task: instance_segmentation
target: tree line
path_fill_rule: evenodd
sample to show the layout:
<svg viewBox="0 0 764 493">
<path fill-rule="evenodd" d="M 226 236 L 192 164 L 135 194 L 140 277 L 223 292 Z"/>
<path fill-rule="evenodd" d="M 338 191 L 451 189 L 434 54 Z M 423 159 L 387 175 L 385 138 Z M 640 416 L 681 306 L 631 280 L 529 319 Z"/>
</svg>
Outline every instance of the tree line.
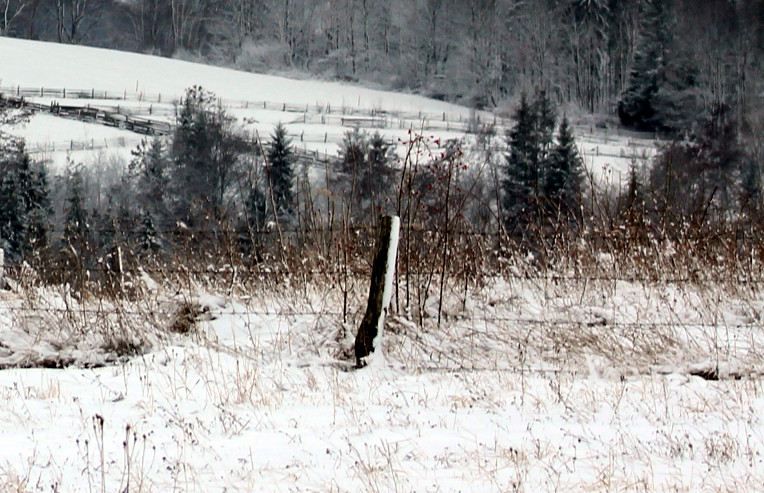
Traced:
<svg viewBox="0 0 764 493">
<path fill-rule="evenodd" d="M 476 238 L 500 242 L 511 241 L 511 251 L 550 255 L 549 244 L 574 245 L 578 240 L 601 235 L 626 235 L 634 245 L 677 238 L 690 231 L 700 235 L 728 226 L 758 232 L 764 224 L 760 149 L 743 143 L 732 110 L 722 105 L 692 131 L 666 144 L 651 162 L 634 159 L 625 187 L 605 191 L 587 175 L 567 115 L 543 89 L 521 97 L 513 115 L 514 126 L 501 137 L 490 125 L 483 128 L 474 145 L 412 134 L 395 149 L 381 135 L 348 131 L 334 160 L 319 166 L 297 158 L 283 125 L 278 125 L 265 143 L 244 134 L 210 91 L 192 86 L 178 105 L 173 135 L 144 141 L 134 149 L 128 167 L 120 165 L 109 183 L 81 164 L 71 162 L 62 175 L 50 177 L 44 165 L 30 160 L 22 141 L 2 136 L 0 151 L 0 244 L 10 265 L 36 265 L 49 282 L 77 284 L 95 281 L 109 285 L 115 274 L 131 266 L 157 265 L 172 269 L 197 265 L 259 265 L 291 261 L 363 262 L 369 246 L 359 232 L 373 229 L 381 214 L 397 214 L 403 218 L 407 235 L 418 230 L 419 242 L 405 242 L 405 258 L 432 263 L 434 245 L 446 240 L 465 247 Z M 496 154 L 498 138 L 504 151 Z"/>
<path fill-rule="evenodd" d="M 622 122 L 642 128 L 674 128 L 686 101 L 707 112 L 721 102 L 740 110 L 740 121 L 754 118 L 751 111 L 762 90 L 762 55 L 764 45 L 764 0 L 537 0 L 396 0 L 381 2 L 361 0 L 0 0 L 0 34 L 193 58 L 254 71 L 299 70 L 331 78 L 372 81 L 392 88 L 409 90 L 478 107 L 502 107 L 541 88 L 558 104 L 572 103 L 590 112 L 620 113 Z M 652 80 L 634 84 L 634 72 Z"/>
</svg>

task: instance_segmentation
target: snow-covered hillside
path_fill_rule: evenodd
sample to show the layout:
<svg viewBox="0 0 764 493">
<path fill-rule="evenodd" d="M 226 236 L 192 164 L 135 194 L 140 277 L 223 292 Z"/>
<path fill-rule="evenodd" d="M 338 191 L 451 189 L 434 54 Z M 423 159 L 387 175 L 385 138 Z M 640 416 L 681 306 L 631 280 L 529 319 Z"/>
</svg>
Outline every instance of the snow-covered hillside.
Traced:
<svg viewBox="0 0 764 493">
<path fill-rule="evenodd" d="M 180 96 L 188 86 L 199 85 L 225 98 L 238 100 L 288 102 L 297 104 L 347 106 L 369 109 L 378 108 L 412 111 L 423 110 L 468 115 L 466 108 L 417 96 L 379 91 L 339 83 L 298 80 L 249 73 L 158 57 L 79 46 L 31 41 L 0 37 L 0 59 L 2 63 L 0 85 L 60 88 L 71 87 L 165 95 L 169 97 Z"/>
<path fill-rule="evenodd" d="M 379 132 L 392 142 L 408 140 L 410 130 L 423 133 L 444 142 L 449 139 L 465 139 L 465 130 L 481 123 L 496 123 L 498 133 L 502 135 L 510 123 L 486 112 L 474 112 L 468 108 L 419 96 L 376 90 L 334 82 L 299 80 L 244 72 L 152 56 L 93 48 L 13 39 L 0 37 L 0 57 L 3 61 L 0 86 L 12 95 L 14 89 L 25 88 L 41 94 L 27 94 L 27 100 L 45 105 L 53 103 L 89 106 L 140 115 L 156 120 L 172 121 L 175 103 L 189 86 L 198 85 L 214 92 L 229 113 L 237 118 L 243 130 L 266 138 L 278 122 L 286 124 L 296 146 L 329 157 L 336 156 L 343 134 L 355 128 L 370 132 Z M 141 136 L 129 131 L 69 120 L 54 121 L 50 116 L 36 114 L 28 124 L 1 129 L 25 138 L 31 151 L 60 168 L 68 158 L 86 163 L 116 157 L 125 161 Z M 654 155 L 655 143 L 648 138 L 620 136 L 618 132 L 580 126 L 577 130 L 580 149 L 588 169 L 601 180 L 614 182 L 625 179 L 631 159 Z M 65 89 L 92 93 L 93 99 L 72 99 L 64 94 Z M 124 96 L 123 100 L 98 100 L 98 93 L 115 97 Z"/>
</svg>

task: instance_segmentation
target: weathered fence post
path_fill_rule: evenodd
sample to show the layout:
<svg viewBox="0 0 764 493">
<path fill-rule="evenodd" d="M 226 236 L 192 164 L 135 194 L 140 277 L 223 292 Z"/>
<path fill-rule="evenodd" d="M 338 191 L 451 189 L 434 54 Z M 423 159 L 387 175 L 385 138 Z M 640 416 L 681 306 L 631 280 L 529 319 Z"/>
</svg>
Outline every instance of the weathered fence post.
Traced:
<svg viewBox="0 0 764 493">
<path fill-rule="evenodd" d="M 4 251 L 1 247 L 0 250 L 0 289 L 4 289 L 5 287 L 4 270 Z"/>
<path fill-rule="evenodd" d="M 373 261 L 372 272 L 367 309 L 358 331 L 355 341 L 356 366 L 361 369 L 366 363 L 362 360 L 381 347 L 385 318 L 392 295 L 393 283 L 397 253 L 400 224 L 399 216 L 384 216 L 381 221 L 381 227 L 377 241 L 377 250 Z"/>
</svg>

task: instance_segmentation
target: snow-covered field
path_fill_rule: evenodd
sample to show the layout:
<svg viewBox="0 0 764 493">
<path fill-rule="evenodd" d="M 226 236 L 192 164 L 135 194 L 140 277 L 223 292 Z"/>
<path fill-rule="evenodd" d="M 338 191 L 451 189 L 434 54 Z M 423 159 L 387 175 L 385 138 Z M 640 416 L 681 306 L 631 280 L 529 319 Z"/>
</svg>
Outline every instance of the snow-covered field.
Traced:
<svg viewBox="0 0 764 493">
<path fill-rule="evenodd" d="M 337 357 L 350 346 L 361 312 L 342 326 L 338 288 L 319 285 L 276 295 L 193 295 L 212 317 L 185 335 L 169 333 L 158 312 L 169 312 L 178 297 L 153 291 L 155 305 L 142 301 L 122 310 L 143 310 L 154 323 L 145 333 L 155 346 L 149 353 L 98 369 L 0 371 L 0 441 L 0 491 L 501 491 L 756 491 L 764 482 L 764 398 L 761 381 L 763 332 L 758 321 L 764 302 L 759 293 L 621 282 L 589 285 L 582 280 L 555 284 L 496 280 L 464 300 L 454 295 L 446 306 L 447 321 L 439 330 L 431 317 L 422 328 L 393 316 L 387 329 L 385 360 L 355 372 Z M 80 356 L 102 336 L 96 313 L 73 302 L 71 314 L 47 312 L 48 322 L 60 321 L 59 331 L 36 333 L 37 321 L 23 319 L 21 308 L 61 306 L 6 299 L 6 310 L 0 308 L 0 355 L 53 351 L 70 344 Z M 690 374 L 719 367 L 721 381 L 709 381 Z M 354 310 L 363 307 L 361 295 L 353 299 Z"/>
<path fill-rule="evenodd" d="M 475 112 L 465 107 L 417 96 L 376 90 L 333 82 L 302 80 L 248 73 L 157 57 L 91 48 L 21 40 L 0 37 L 0 57 L 3 61 L 0 85 L 12 94 L 13 88 L 93 92 L 95 99 L 75 99 L 45 95 L 29 96 L 29 101 L 47 105 L 51 102 L 116 109 L 159 120 L 173 121 L 174 104 L 189 86 L 198 85 L 214 92 L 228 112 L 237 118 L 243 130 L 267 139 L 277 122 L 285 123 L 296 146 L 329 157 L 336 156 L 344 133 L 355 128 L 371 133 L 378 131 L 392 142 L 408 140 L 410 129 L 443 142 L 450 139 L 474 140 L 464 132 L 471 125 L 497 122 L 498 135 L 503 135 L 508 123 L 485 112 Z M 30 149 L 41 158 L 49 160 L 53 169 L 61 169 L 68 158 L 88 164 L 100 159 L 115 157 L 126 159 L 140 137 L 129 131 L 69 120 L 52 123 L 49 115 L 36 114 L 27 125 L 0 129 L 26 138 Z M 580 148 L 588 169 L 600 180 L 614 182 L 625 179 L 631 159 L 654 154 L 655 143 L 648 138 L 621 136 L 616 132 L 581 126 L 577 128 Z M 99 93 L 118 97 L 124 94 L 125 100 L 98 100 Z"/>
<path fill-rule="evenodd" d="M 336 279 L 251 292 L 163 286 L 144 278 L 144 295 L 119 307 L 93 300 L 81 303 L 62 290 L 39 291 L 22 285 L 0 293 L 0 369 L 0 388 L 0 491 L 120 492 L 211 491 L 758 491 L 764 482 L 763 309 L 760 286 L 582 280 L 518 278 L 494 279 L 464 295 L 461 286 L 446 299 L 444 324 L 437 327 L 434 298 L 424 302 L 423 328 L 395 314 L 389 317 L 383 359 L 360 371 L 350 371 L 347 355 L 365 305 L 365 280 L 353 280 L 350 321 L 342 324 L 342 293 Z M 468 109 L 428 99 L 326 82 L 287 80 L 152 57 L 0 38 L 1 86 L 62 87 L 162 96 L 163 103 L 148 103 L 153 117 L 166 119 L 173 100 L 192 84 L 201 84 L 232 103 L 229 109 L 249 131 L 268 132 L 277 121 L 285 122 L 306 148 L 336 154 L 337 139 L 371 109 L 387 122 L 381 132 L 394 140 L 418 120 L 410 113 L 443 114 L 456 123 L 473 118 Z M 38 114 L 25 125 L 10 128 L 50 161 L 126 158 L 141 137 L 125 130 Z M 653 142 L 579 127 L 579 144 L 592 170 L 604 180 L 623 180 L 631 157 L 654 153 Z M 209 310 L 187 334 L 170 331 L 178 307 L 190 299 Z M 246 103 L 263 101 L 307 106 L 305 112 L 257 108 Z M 32 361 L 80 363 L 67 369 L 19 369 Z M 146 101 L 90 101 L 94 104 L 121 104 L 146 114 Z M 149 346 L 148 353 L 121 358 L 135 341 Z M 447 126 L 431 133 L 444 138 L 464 135 Z"/>
</svg>

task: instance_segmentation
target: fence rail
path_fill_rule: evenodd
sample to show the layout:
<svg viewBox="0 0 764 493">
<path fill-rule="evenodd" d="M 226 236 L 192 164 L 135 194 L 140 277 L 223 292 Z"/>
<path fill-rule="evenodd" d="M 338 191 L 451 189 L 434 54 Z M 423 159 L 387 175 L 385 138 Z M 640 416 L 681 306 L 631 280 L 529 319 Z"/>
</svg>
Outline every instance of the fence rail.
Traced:
<svg viewBox="0 0 764 493">
<path fill-rule="evenodd" d="M 24 88 L 17 87 L 0 87 L 0 104 L 28 108 L 33 111 L 48 112 L 57 116 L 126 130 L 143 135 L 169 135 L 175 126 L 165 119 L 175 117 L 179 100 L 150 94 L 81 89 Z M 480 115 L 475 120 L 451 119 L 446 113 L 402 112 L 340 108 L 340 112 L 333 111 L 331 105 L 299 105 L 284 103 L 226 100 L 220 99 L 221 103 L 240 108 L 261 108 L 295 113 L 295 117 L 286 124 L 333 124 L 348 128 L 404 129 L 425 132 L 433 131 L 474 132 L 480 125 Z M 626 152 L 622 146 L 617 153 L 607 148 L 608 137 L 595 141 L 584 134 L 579 137 L 579 148 L 585 155 L 615 159 L 636 159 L 652 157 L 655 146 L 629 138 L 625 144 L 632 152 Z M 288 134 L 294 141 L 306 145 L 297 151 L 305 158 L 325 162 L 336 156 L 307 149 L 307 144 L 338 144 L 345 133 L 333 134 L 303 130 Z M 39 154 L 61 150 L 75 151 L 98 150 L 125 146 L 125 138 L 100 141 L 64 141 L 28 147 L 30 154 Z M 54 98 L 97 101 L 128 101 L 149 104 L 145 106 L 90 104 L 74 104 L 57 102 Z M 493 124 L 507 125 L 507 121 L 493 114 Z M 494 152 L 505 152 L 505 147 L 493 145 L 487 148 Z M 244 124 L 256 124 L 260 122 L 252 118 L 244 118 Z M 40 102 L 34 98 L 50 98 L 50 101 Z"/>
<path fill-rule="evenodd" d="M 293 113 L 375 117 L 383 120 L 389 118 L 418 121 L 441 122 L 445 127 L 454 129 L 476 127 L 482 124 L 491 124 L 496 126 L 505 127 L 511 122 L 507 119 L 488 112 L 474 112 L 466 118 L 461 112 L 456 114 L 445 112 L 388 110 L 356 106 L 323 104 L 299 104 L 283 102 L 242 100 L 219 98 L 217 103 L 226 108 L 245 109 L 259 109 Z M 0 93 L 7 97 L 26 98 L 44 98 L 86 100 L 126 101 L 175 105 L 182 103 L 182 97 L 158 93 L 98 90 L 94 88 L 87 89 L 34 87 L 8 86 L 0 86 Z"/>
<path fill-rule="evenodd" d="M 53 141 L 46 143 L 37 143 L 27 146 L 26 150 L 31 155 L 36 155 L 62 151 L 90 151 L 123 148 L 137 145 L 143 137 L 120 137 L 111 139 L 69 140 Z M 293 141 L 293 149 L 299 157 L 325 163 L 337 158 L 337 153 L 309 149 L 307 145 L 338 144 L 343 135 L 326 132 L 306 132 L 287 132 L 287 136 Z M 584 157 L 602 157 L 622 160 L 627 159 L 642 159 L 652 157 L 654 153 L 648 149 L 637 147 L 626 150 L 622 149 L 617 153 L 602 149 L 598 146 L 585 143 L 578 146 Z M 506 146 L 494 145 L 485 148 L 495 153 L 503 153 L 507 151 Z M 258 136 L 250 140 L 255 143 L 261 142 Z M 388 140 L 387 145 L 395 145 L 396 141 Z M 153 135 L 144 133 L 140 131 L 140 135 Z"/>
</svg>

